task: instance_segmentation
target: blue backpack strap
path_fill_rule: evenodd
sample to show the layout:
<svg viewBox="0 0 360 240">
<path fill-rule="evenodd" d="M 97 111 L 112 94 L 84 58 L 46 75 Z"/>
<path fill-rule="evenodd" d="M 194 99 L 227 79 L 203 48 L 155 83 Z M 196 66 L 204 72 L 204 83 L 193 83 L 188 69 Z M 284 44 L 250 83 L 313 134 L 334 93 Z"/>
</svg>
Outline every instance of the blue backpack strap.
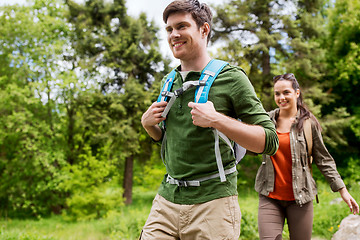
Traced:
<svg viewBox="0 0 360 240">
<path fill-rule="evenodd" d="M 215 59 L 214 59 L 210 61 L 201 74 L 199 81 L 200 81 L 200 86 L 196 89 L 194 102 L 199 103 L 203 103 L 207 102 L 208 98 L 208 96 L 211 86 L 218 75 L 221 71 L 228 63 L 224 61 Z"/>
<path fill-rule="evenodd" d="M 172 87 L 176 73 L 175 69 L 173 69 L 168 75 L 168 76 L 163 86 L 162 91 L 161 91 L 159 96 L 157 100 L 157 102 L 166 101 L 167 99 L 167 97 L 162 93 L 165 92 L 170 91 Z"/>
</svg>

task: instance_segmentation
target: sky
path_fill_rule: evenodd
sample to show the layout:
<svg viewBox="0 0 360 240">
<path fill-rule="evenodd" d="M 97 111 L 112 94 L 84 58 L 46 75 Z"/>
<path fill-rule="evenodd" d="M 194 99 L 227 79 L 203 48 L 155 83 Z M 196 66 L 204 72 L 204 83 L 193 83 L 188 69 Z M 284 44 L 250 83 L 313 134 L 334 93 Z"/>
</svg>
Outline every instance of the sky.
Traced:
<svg viewBox="0 0 360 240">
<path fill-rule="evenodd" d="M 128 14 L 136 18 L 141 12 L 145 12 L 148 16 L 148 20 L 153 20 L 160 28 L 159 34 L 160 42 L 160 46 L 161 52 L 165 55 L 169 56 L 174 62 L 170 65 L 176 64 L 176 60 L 173 57 L 166 40 L 166 36 L 165 25 L 162 20 L 162 13 L 165 8 L 168 4 L 172 2 L 172 0 L 126 0 L 126 5 L 128 9 Z M 17 4 L 26 4 L 27 0 L 0 0 L 0 5 Z M 218 5 L 226 2 L 229 0 L 200 0 L 201 3 L 213 4 Z M 84 0 L 74 0 L 78 2 L 82 2 Z"/>
</svg>

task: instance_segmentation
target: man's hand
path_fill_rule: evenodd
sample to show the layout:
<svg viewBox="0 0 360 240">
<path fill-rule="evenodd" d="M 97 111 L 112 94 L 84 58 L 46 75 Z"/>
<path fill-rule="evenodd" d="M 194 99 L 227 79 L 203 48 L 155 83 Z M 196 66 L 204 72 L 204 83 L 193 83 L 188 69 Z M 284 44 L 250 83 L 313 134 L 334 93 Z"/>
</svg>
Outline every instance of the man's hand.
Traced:
<svg viewBox="0 0 360 240">
<path fill-rule="evenodd" d="M 193 109 L 191 111 L 193 123 L 194 125 L 206 128 L 207 127 L 212 127 L 217 118 L 215 117 L 219 114 L 215 109 L 213 104 L 210 100 L 205 103 L 199 103 L 189 102 L 187 106 Z"/>
<path fill-rule="evenodd" d="M 163 101 L 161 102 L 154 102 L 142 116 L 141 121 L 142 124 L 145 129 L 146 129 L 155 125 L 156 125 L 167 118 L 160 117 L 165 108 L 167 104 L 167 102 Z"/>
<path fill-rule="evenodd" d="M 263 127 L 259 125 L 249 125 L 230 117 L 216 111 L 212 102 L 209 101 L 205 103 L 199 103 L 189 102 L 188 106 L 193 109 L 191 111 L 192 116 L 193 124 L 204 128 L 208 127 L 216 129 L 224 134 L 229 138 L 248 150 L 255 153 L 263 153 L 265 146 L 265 131 Z"/>
</svg>

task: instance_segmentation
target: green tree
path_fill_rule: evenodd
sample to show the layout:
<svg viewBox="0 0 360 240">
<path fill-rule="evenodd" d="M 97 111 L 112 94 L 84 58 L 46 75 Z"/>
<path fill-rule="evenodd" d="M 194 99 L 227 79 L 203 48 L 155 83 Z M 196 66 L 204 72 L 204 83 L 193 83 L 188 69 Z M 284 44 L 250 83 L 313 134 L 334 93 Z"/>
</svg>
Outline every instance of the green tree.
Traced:
<svg viewBox="0 0 360 240">
<path fill-rule="evenodd" d="M 288 72 L 292 72 L 296 75 L 305 96 L 305 101 L 311 110 L 320 121 L 323 128 L 324 141 L 333 153 L 347 151 L 354 152 L 351 141 L 359 146 L 357 141 L 351 140 L 358 132 L 359 121 L 355 121 L 350 125 L 351 115 L 359 104 L 350 102 L 359 91 L 358 76 L 356 69 L 358 51 L 355 43 L 358 42 L 358 15 L 355 1 L 339 1 L 335 4 L 335 8 L 327 15 L 327 9 L 332 6 L 323 0 L 309 1 L 239 0 L 233 0 L 216 8 L 214 41 L 222 42 L 222 47 L 219 53 L 221 57 L 245 69 L 266 109 L 270 110 L 276 107 L 272 95 L 272 76 Z M 348 102 L 337 101 L 336 98 L 346 98 Z M 340 159 L 338 155 L 334 154 L 335 159 Z M 353 106 L 351 110 L 346 106 Z M 348 60 L 343 60 L 346 55 Z M 352 129 L 350 134 L 348 129 Z"/>
<path fill-rule="evenodd" d="M 343 109 L 352 116 L 351 123 L 346 125 L 345 137 L 344 142 L 341 147 L 345 146 L 347 151 L 333 151 L 338 153 L 338 159 L 346 165 L 347 156 L 359 158 L 360 152 L 358 147 L 360 143 L 360 101 L 358 96 L 360 93 L 360 74 L 359 70 L 360 66 L 360 1 L 352 0 L 337 0 L 334 4 L 330 6 L 327 17 L 328 21 L 327 27 L 328 33 L 324 36 L 323 45 L 327 52 L 327 70 L 328 74 L 322 79 L 323 83 L 327 88 L 333 99 L 323 106 L 323 112 L 327 113 L 332 112 L 337 109 Z M 338 130 L 333 129 L 335 138 Z"/>
<path fill-rule="evenodd" d="M 16 6 L 4 7 L 0 26 L 2 47 L 0 60 L 2 64 L 0 82 L 1 100 L 1 161 L 0 166 L 1 178 L 0 182 L 1 192 L 2 210 L 14 216 L 19 213 L 23 216 L 33 215 L 38 216 L 49 214 L 51 212 L 59 213 L 66 207 L 68 212 L 78 218 L 84 218 L 77 213 L 85 215 L 84 210 L 91 217 L 102 217 L 114 203 L 113 198 L 122 201 L 118 191 L 111 191 L 118 176 L 112 170 L 116 165 L 108 152 L 114 149 L 109 149 L 110 141 L 103 141 L 98 137 L 113 125 L 96 107 L 96 96 L 104 97 L 97 83 L 80 68 L 80 59 L 72 57 L 73 53 L 69 39 L 73 34 L 65 17 L 66 7 L 62 2 L 37 0 L 26 6 Z M 83 185 L 71 184 L 88 172 L 87 167 L 97 170 L 96 181 L 87 177 Z M 89 200 L 78 204 L 74 204 L 75 199 L 79 200 L 85 194 Z M 96 204 L 103 206 L 103 211 L 92 213 Z M 110 156 L 106 162 L 102 162 L 104 156 Z M 89 157 L 89 146 L 94 148 Z M 102 196 L 98 192 L 107 192 Z M 93 118 L 98 114 L 98 118 Z"/>
<path fill-rule="evenodd" d="M 65 1 L 70 11 L 68 18 L 76 33 L 71 41 L 76 53 L 73 58 L 81 57 L 81 66 L 86 72 L 100 83 L 103 99 L 111 99 L 108 105 L 120 110 L 115 114 L 110 113 L 102 117 L 110 118 L 113 125 L 107 129 L 105 136 L 110 138 L 112 142 L 112 150 L 116 152 L 115 156 L 119 159 L 119 166 L 124 165 L 118 169 L 123 171 L 123 179 L 124 197 L 128 205 L 132 202 L 133 169 L 134 159 L 142 153 L 143 145 L 147 142 L 141 141 L 143 132 L 140 121 L 141 115 L 149 104 L 150 96 L 146 93 L 151 87 L 155 80 L 159 78 L 158 72 L 164 69 L 156 35 L 158 29 L 152 23 L 147 21 L 145 14 L 141 14 L 139 18 L 135 19 L 127 15 L 127 11 L 124 0 L 116 0 L 109 2 L 99 0 L 87 1 L 83 4 L 78 4 L 74 1 L 69 0 Z M 148 157 L 152 154 L 150 150 Z"/>
<path fill-rule="evenodd" d="M 309 1 L 246 0 L 232 0 L 226 4 L 220 5 L 215 7 L 217 15 L 214 20 L 214 41 L 222 41 L 226 44 L 221 49 L 220 56 L 225 59 L 244 68 L 253 84 L 266 109 L 270 109 L 274 106 L 273 104 L 271 91 L 272 87 L 272 76 L 286 72 L 294 72 L 300 81 L 307 86 L 322 76 L 324 66 L 321 62 L 323 53 L 319 47 L 319 43 L 313 39 L 322 35 L 322 22 L 321 12 L 323 5 L 323 0 Z"/>
<path fill-rule="evenodd" d="M 4 214 L 18 214 L 22 216 L 39 216 L 47 213 L 51 210 L 57 213 L 63 204 L 62 200 L 63 192 L 57 188 L 58 176 L 57 171 L 65 164 L 61 145 L 62 139 L 58 132 L 60 127 L 58 123 L 59 116 L 56 111 L 53 95 L 53 79 L 57 73 L 59 57 L 64 41 L 62 35 L 67 27 L 62 16 L 64 10 L 63 5 L 44 1 L 35 1 L 33 5 L 29 7 L 15 5 L 2 7 L 0 18 L 0 43 L 2 47 L 0 51 L 0 110 L 1 114 L 0 121 L 0 198 L 2 203 L 0 207 Z"/>
</svg>

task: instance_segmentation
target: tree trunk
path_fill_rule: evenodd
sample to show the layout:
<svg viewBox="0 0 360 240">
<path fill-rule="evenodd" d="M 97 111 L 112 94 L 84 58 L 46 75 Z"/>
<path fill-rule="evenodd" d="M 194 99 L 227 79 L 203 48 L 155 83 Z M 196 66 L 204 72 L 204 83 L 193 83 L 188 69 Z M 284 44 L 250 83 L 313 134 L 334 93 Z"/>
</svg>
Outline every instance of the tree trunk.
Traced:
<svg viewBox="0 0 360 240">
<path fill-rule="evenodd" d="M 125 165 L 124 174 L 123 185 L 124 191 L 123 196 L 125 200 L 125 204 L 129 206 L 132 202 L 132 194 L 133 176 L 133 156 L 130 156 L 126 158 Z"/>
<path fill-rule="evenodd" d="M 272 89 L 273 85 L 271 73 L 270 55 L 268 53 L 264 53 L 262 57 L 262 75 L 263 79 L 262 84 L 262 89 L 261 87 L 262 92 L 266 92 L 267 90 Z"/>
<path fill-rule="evenodd" d="M 270 57 L 269 53 L 264 53 L 262 57 L 263 57 L 262 59 L 263 75 L 270 75 L 271 69 L 270 61 Z"/>
<path fill-rule="evenodd" d="M 67 158 L 68 163 L 71 165 L 75 164 L 74 163 L 74 152 L 75 146 L 74 139 L 74 135 L 75 117 L 74 119 L 75 112 L 71 105 L 67 109 L 68 122 L 67 131 L 68 137 L 67 141 L 69 152 Z M 71 104 L 70 102 L 69 104 Z"/>
</svg>

